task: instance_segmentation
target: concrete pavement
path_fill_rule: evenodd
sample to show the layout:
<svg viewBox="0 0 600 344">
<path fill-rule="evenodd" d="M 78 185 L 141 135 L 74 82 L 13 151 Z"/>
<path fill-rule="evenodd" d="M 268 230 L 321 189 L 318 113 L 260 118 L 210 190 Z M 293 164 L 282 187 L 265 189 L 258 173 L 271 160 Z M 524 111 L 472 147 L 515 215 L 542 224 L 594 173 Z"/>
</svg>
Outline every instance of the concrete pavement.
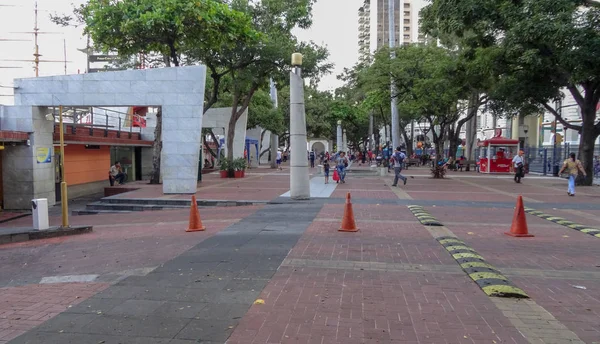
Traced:
<svg viewBox="0 0 600 344">
<path fill-rule="evenodd" d="M 513 238 L 502 234 L 510 227 L 516 195 L 523 194 L 526 205 L 589 226 L 600 227 L 600 188 L 579 188 L 577 198 L 567 197 L 563 179 L 526 177 L 520 186 L 509 179 L 453 171 L 447 180 L 430 180 L 427 169 L 409 169 L 407 186 L 390 188 L 391 176 L 350 178 L 346 184 L 338 185 L 329 197 L 300 202 L 278 197 L 285 186 L 286 170 L 239 181 L 212 181 L 211 197 L 222 193 L 270 198 L 274 203 L 261 206 L 199 209 L 208 232 L 183 233 L 188 214 L 183 210 L 73 217 L 73 221 L 94 224 L 95 232 L 82 236 L 0 246 L 0 316 L 0 342 L 21 343 L 341 343 L 596 343 L 600 337 L 600 249 L 600 238 L 530 215 L 526 216 L 533 238 Z M 443 230 L 463 241 L 531 297 L 527 301 L 486 296 L 436 238 L 430 227 L 421 224 L 406 206 L 412 204 L 421 205 L 444 225 Z M 351 192 L 359 233 L 338 233 L 346 191 Z M 41 284 L 43 278 L 61 276 L 52 284 Z M 83 282 L 60 282 L 79 275 Z M 64 295 L 54 296 L 63 285 Z M 95 275 L 92 281 L 80 276 Z"/>
</svg>

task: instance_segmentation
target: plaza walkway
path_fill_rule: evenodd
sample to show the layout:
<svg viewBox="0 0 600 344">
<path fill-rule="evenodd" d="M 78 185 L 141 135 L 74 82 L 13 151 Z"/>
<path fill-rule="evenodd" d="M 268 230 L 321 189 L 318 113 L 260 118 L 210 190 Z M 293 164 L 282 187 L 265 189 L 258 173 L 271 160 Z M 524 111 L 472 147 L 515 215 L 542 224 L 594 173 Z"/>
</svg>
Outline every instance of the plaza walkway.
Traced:
<svg viewBox="0 0 600 344">
<path fill-rule="evenodd" d="M 234 344 L 267 343 L 600 343 L 600 238 L 593 229 L 600 228 L 600 187 L 578 188 L 576 197 L 568 197 L 564 179 L 528 176 L 518 185 L 510 177 L 486 176 L 469 172 L 451 172 L 446 180 L 430 180 L 427 168 L 412 168 L 404 172 L 409 178 L 406 187 L 390 187 L 393 175 L 349 177 L 346 184 L 324 186 L 314 170 L 311 182 L 322 197 L 300 202 L 284 197 L 289 187 L 288 170 L 255 169 L 243 180 L 222 180 L 209 174 L 198 189 L 198 199 L 263 200 L 264 205 L 200 208 L 206 232 L 185 233 L 188 210 L 174 210 L 72 217 L 72 224 L 94 224 L 94 233 L 0 246 L 0 343 L 223 343 Z M 526 215 L 531 238 L 516 238 L 503 235 L 510 228 L 517 195 L 523 195 L 525 206 L 553 217 Z M 351 192 L 354 212 L 360 230 L 355 233 L 338 232 L 346 193 Z M 487 296 L 485 287 L 487 282 L 514 286 L 530 296 L 524 299 Z M 118 196 L 133 198 L 186 198 L 190 196 L 163 196 L 155 186 L 141 185 L 138 190 Z M 422 225 L 409 207 L 416 204 L 444 225 L 436 227 Z M 27 225 L 32 219 L 23 218 L 0 224 L 4 227 Z M 582 225 L 569 227 L 557 217 Z"/>
</svg>

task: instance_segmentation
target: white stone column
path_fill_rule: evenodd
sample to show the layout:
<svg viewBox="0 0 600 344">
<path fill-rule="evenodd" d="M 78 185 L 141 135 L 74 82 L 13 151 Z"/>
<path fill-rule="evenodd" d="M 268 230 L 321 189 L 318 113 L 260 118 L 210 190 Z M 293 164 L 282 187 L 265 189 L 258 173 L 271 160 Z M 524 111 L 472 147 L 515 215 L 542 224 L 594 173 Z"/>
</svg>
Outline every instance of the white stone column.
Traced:
<svg viewBox="0 0 600 344">
<path fill-rule="evenodd" d="M 343 131 L 343 137 L 342 150 L 348 154 L 348 150 L 347 133 L 345 129 Z"/>
<path fill-rule="evenodd" d="M 277 168 L 276 159 L 279 146 L 279 137 L 272 132 L 270 132 L 270 151 L 271 159 L 270 164 L 271 168 Z M 278 106 L 278 100 L 277 91 L 275 83 L 271 77 L 270 82 L 270 96 L 275 108 L 279 107 Z"/>
<path fill-rule="evenodd" d="M 306 151 L 307 144 L 306 123 L 305 107 L 304 102 L 304 82 L 301 75 L 302 55 L 298 53 L 292 54 L 292 70 L 290 73 L 290 142 L 291 150 L 290 173 L 290 198 L 299 200 L 310 198 L 310 191 L 308 161 Z"/>
<path fill-rule="evenodd" d="M 338 120 L 337 125 L 337 142 L 336 140 L 337 152 L 338 152 L 343 150 L 343 138 L 342 140 L 343 133 L 342 129 L 341 120 Z"/>
</svg>

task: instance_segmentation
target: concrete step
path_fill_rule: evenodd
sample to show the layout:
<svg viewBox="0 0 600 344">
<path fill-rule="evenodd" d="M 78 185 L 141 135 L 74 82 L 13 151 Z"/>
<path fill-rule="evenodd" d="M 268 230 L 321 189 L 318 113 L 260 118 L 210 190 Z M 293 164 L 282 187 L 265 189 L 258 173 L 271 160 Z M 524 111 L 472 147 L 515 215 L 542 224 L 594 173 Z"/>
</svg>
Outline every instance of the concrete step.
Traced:
<svg viewBox="0 0 600 344">
<path fill-rule="evenodd" d="M 75 212 L 79 215 L 86 215 L 104 213 L 114 213 L 148 211 L 171 209 L 188 209 L 190 205 L 190 200 L 171 200 L 149 199 L 131 199 L 105 198 L 100 201 L 87 204 L 85 209 Z M 268 201 L 234 201 L 212 200 L 198 200 L 197 203 L 199 207 L 215 207 L 213 206 L 226 207 L 245 206 L 268 203 Z"/>
<path fill-rule="evenodd" d="M 146 211 L 157 210 L 170 209 L 185 208 L 189 207 L 189 201 L 187 205 L 163 205 L 143 204 L 139 204 L 117 203 L 119 204 L 105 203 L 101 201 L 88 204 L 85 210 L 90 211 L 102 210 L 123 211 Z"/>
<path fill-rule="evenodd" d="M 103 198 L 100 202 L 108 204 L 125 204 L 148 205 L 166 206 L 168 207 L 175 206 L 173 207 L 182 206 L 189 206 L 190 202 L 190 199 L 164 199 L 124 198 Z M 239 200 L 235 201 L 225 200 L 203 200 L 199 199 L 196 203 L 200 206 L 244 206 L 269 203 L 268 201 L 258 200 Z"/>
<path fill-rule="evenodd" d="M 113 210 L 90 210 L 87 209 L 83 210 L 76 210 L 71 212 L 72 215 L 75 216 L 91 215 L 104 214 L 126 213 L 130 213 L 133 211 Z"/>
</svg>

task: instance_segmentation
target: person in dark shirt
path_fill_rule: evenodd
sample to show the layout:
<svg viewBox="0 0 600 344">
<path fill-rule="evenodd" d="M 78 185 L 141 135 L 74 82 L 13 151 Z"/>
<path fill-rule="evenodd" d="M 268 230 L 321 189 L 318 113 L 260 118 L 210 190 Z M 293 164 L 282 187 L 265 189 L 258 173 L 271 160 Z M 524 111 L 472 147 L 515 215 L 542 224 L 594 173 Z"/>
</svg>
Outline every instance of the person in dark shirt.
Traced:
<svg viewBox="0 0 600 344">
<path fill-rule="evenodd" d="M 325 184 L 328 184 L 329 182 L 329 174 L 330 166 L 328 161 L 326 159 L 323 163 L 323 170 L 325 178 Z"/>
</svg>

